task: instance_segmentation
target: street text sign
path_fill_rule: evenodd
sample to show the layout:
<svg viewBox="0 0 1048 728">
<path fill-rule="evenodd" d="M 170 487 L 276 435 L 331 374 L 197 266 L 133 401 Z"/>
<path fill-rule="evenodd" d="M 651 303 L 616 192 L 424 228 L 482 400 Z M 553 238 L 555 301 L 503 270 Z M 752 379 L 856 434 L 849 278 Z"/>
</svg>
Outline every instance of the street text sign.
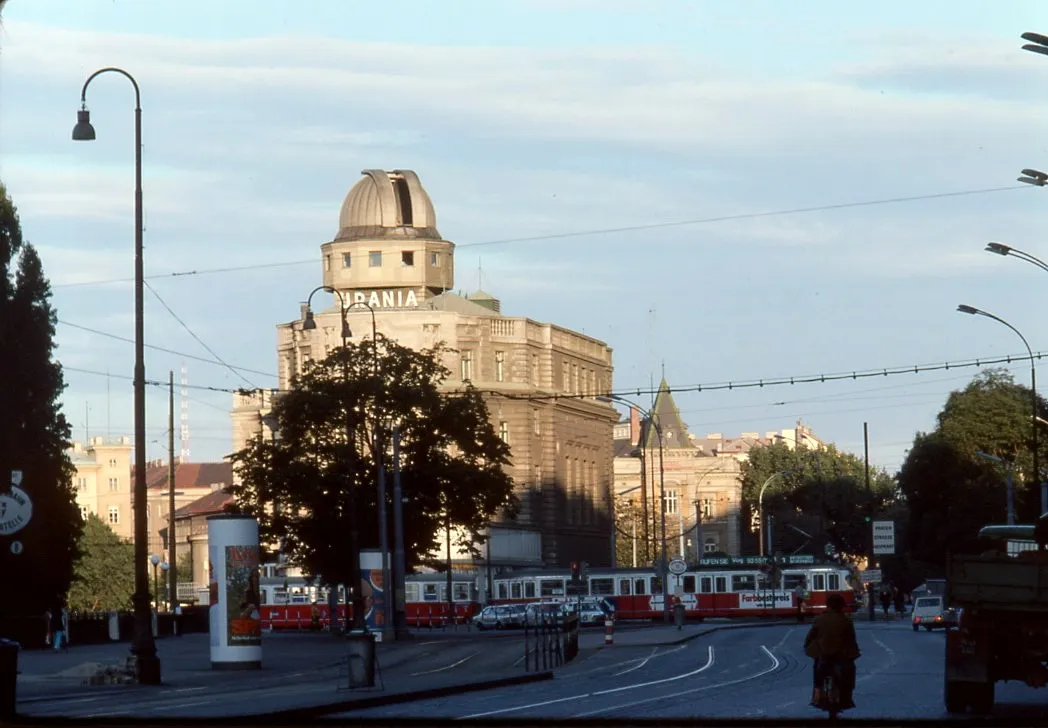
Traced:
<svg viewBox="0 0 1048 728">
<path fill-rule="evenodd" d="M 872 525 L 873 531 L 873 552 L 875 555 L 884 554 L 895 554 L 895 527 L 893 521 L 874 521 Z"/>
</svg>

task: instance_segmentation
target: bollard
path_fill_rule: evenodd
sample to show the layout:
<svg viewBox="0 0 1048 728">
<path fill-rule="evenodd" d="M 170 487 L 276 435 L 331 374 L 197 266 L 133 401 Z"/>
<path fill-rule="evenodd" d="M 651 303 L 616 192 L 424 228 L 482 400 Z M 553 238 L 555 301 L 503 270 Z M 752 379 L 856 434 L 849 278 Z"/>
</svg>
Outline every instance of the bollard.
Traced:
<svg viewBox="0 0 1048 728">
<path fill-rule="evenodd" d="M 613 645 L 614 625 L 614 615 L 607 615 L 605 619 L 605 630 L 604 645 Z"/>
</svg>

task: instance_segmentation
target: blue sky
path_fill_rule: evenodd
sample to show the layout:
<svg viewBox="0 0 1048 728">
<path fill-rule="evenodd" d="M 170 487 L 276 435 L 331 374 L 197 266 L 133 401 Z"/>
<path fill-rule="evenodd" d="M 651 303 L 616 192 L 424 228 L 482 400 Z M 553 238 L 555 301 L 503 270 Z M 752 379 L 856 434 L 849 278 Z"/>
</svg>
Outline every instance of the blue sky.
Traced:
<svg viewBox="0 0 1048 728">
<path fill-rule="evenodd" d="M 202 2 L 191 0 L 10 0 L 0 30 L 0 175 L 19 208 L 25 234 L 42 251 L 59 312 L 59 356 L 69 369 L 65 406 L 77 434 L 130 434 L 131 365 L 132 345 L 81 328 L 132 338 L 132 292 L 129 283 L 93 283 L 132 276 L 132 93 L 125 81 L 112 75 L 93 82 L 87 98 L 99 139 L 90 146 L 69 141 L 82 83 L 98 67 L 117 65 L 135 74 L 143 93 L 146 271 L 151 274 L 289 262 L 287 267 L 151 279 L 146 301 L 147 343 L 205 359 L 219 358 L 256 372 L 242 372 L 155 350 L 147 352 L 147 377 L 162 381 L 185 360 L 190 385 L 222 389 L 275 383 L 275 323 L 295 318 L 299 302 L 320 280 L 319 246 L 336 232 L 339 205 L 363 168 L 414 168 L 434 201 L 440 232 L 458 245 L 456 287 L 468 292 L 481 284 L 503 300 L 503 311 L 580 329 L 614 346 L 617 391 L 646 387 L 663 366 L 673 386 L 929 364 L 1021 353 L 1022 343 L 1002 325 L 953 312 L 962 301 L 993 312 L 1021 329 L 1035 350 L 1048 350 L 1048 322 L 1035 312 L 1044 302 L 1044 272 L 981 251 L 987 240 L 1002 240 L 1048 259 L 1042 228 L 1046 192 L 1014 183 L 1019 168 L 1048 166 L 1048 58 L 1020 51 L 1022 31 L 1048 32 L 1048 5 L 1036 2 L 882 2 L 861 7 L 834 2 L 698 2 L 547 0 L 490 3 Z M 967 383 L 974 369 L 951 370 L 853 381 L 677 395 L 678 403 L 694 434 L 776 430 L 802 419 L 823 438 L 860 453 L 863 421 L 870 423 L 871 462 L 894 470 L 917 431 L 929 429 L 947 393 Z M 192 459 L 218 459 L 229 451 L 229 393 L 192 389 L 189 402 Z M 998 188 L 999 192 L 497 244 L 504 240 Z M 164 455 L 167 393 L 153 387 L 148 400 L 149 457 Z M 1029 383 L 1028 364 L 1013 365 L 1018 381 Z"/>
</svg>

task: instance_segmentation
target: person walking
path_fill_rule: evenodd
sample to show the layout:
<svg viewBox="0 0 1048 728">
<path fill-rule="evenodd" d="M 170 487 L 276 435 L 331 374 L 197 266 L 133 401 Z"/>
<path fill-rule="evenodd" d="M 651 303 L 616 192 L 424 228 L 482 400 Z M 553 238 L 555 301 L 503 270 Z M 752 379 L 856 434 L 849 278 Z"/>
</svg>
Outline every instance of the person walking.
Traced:
<svg viewBox="0 0 1048 728">
<path fill-rule="evenodd" d="M 64 651 L 68 650 L 67 642 L 68 614 L 64 606 L 58 605 L 51 613 L 52 646 L 55 651 L 63 650 Z"/>
<path fill-rule="evenodd" d="M 45 646 L 51 646 L 53 638 L 53 633 L 51 625 L 52 621 L 52 609 L 45 609 L 43 616 L 45 635 Z"/>
</svg>

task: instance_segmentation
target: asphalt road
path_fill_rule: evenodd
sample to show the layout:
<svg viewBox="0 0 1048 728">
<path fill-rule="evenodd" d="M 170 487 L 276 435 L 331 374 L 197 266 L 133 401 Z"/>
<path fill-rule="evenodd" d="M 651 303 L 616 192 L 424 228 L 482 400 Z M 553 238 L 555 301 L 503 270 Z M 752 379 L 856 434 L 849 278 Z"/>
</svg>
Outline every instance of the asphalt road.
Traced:
<svg viewBox="0 0 1048 728">
<path fill-rule="evenodd" d="M 803 653 L 803 640 L 808 625 L 779 625 L 772 627 L 723 630 L 677 646 L 607 649 L 598 651 L 559 671 L 554 681 L 359 711 L 331 717 L 478 718 L 689 718 L 698 717 L 757 718 L 813 718 L 826 715 L 808 706 L 812 684 L 811 661 Z M 944 633 L 913 632 L 906 621 L 883 623 L 857 623 L 858 636 L 863 655 L 858 664 L 856 708 L 845 713 L 845 717 L 890 719 L 939 718 L 947 717 L 942 700 Z M 1044 721 L 1048 716 L 1048 692 L 1012 683 L 998 684 L 995 715 Z"/>
</svg>

